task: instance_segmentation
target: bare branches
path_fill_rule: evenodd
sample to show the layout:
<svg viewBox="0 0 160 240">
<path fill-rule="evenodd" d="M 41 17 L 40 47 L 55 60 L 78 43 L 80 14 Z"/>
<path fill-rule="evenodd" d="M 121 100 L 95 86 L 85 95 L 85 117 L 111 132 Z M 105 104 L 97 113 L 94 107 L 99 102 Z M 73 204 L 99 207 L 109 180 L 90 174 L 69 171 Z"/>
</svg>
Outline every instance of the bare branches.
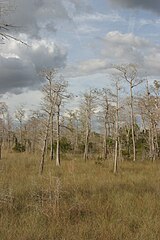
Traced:
<svg viewBox="0 0 160 240">
<path fill-rule="evenodd" d="M 23 44 L 27 46 L 30 46 L 27 43 L 17 37 L 12 35 L 10 32 L 19 27 L 17 26 L 15 26 L 9 23 L 3 23 L 1 19 L 0 26 L 0 32 L 1 40 L 2 40 L 1 44 L 2 44 L 6 43 L 3 41 L 7 40 L 11 40 L 10 39 L 18 42 Z M 6 17 L 7 12 L 12 10 L 9 7 L 9 3 L 8 3 L 5 1 L 1 1 L 0 4 L 0 14 L 1 14 L 0 17 L 2 17 L 1 15 L 5 15 Z"/>
</svg>

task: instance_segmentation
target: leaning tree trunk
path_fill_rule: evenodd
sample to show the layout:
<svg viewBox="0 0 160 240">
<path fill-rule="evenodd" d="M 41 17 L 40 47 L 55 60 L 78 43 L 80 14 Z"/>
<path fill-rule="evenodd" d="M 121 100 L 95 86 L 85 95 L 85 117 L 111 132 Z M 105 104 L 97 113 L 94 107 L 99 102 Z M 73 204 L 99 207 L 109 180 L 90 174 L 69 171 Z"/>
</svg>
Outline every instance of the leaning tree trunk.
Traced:
<svg viewBox="0 0 160 240">
<path fill-rule="evenodd" d="M 134 121 L 134 117 L 133 102 L 133 93 L 132 88 L 133 88 L 131 84 L 130 89 L 130 94 L 131 100 L 130 98 L 131 104 L 130 102 L 131 106 L 131 123 L 132 137 L 133 151 L 133 160 L 135 163 L 136 159 L 136 151 L 135 140 L 135 136 Z"/>
</svg>

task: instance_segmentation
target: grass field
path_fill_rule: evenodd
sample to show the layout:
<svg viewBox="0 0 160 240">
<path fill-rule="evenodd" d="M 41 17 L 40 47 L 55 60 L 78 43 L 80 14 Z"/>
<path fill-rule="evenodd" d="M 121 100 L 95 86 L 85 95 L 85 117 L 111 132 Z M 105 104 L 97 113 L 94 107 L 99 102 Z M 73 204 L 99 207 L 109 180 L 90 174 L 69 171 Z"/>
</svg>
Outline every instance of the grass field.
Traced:
<svg viewBox="0 0 160 240">
<path fill-rule="evenodd" d="M 151 163 L 147 161 L 134 163 L 130 162 L 124 162 L 119 165 L 119 171 L 117 175 L 112 174 L 112 163 L 106 162 L 100 165 L 91 160 L 86 163 L 79 159 L 64 158 L 60 169 L 56 169 L 54 163 L 47 160 L 44 173 L 41 177 L 38 172 L 39 168 L 39 161 L 38 157 L 13 153 L 15 154 L 4 155 L 4 159 L 0 161 L 0 240 L 105 240 L 156 240 L 160 239 L 160 163 Z"/>
</svg>

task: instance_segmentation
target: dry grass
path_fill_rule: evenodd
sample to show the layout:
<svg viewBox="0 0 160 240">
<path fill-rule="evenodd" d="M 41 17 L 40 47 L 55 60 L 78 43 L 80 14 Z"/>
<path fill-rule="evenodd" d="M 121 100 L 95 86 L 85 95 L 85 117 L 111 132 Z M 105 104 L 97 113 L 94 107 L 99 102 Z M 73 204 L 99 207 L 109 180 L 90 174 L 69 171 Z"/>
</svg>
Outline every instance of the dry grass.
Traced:
<svg viewBox="0 0 160 240">
<path fill-rule="evenodd" d="M 105 163 L 101 165 L 97 165 L 93 160 L 85 164 L 81 159 L 64 159 L 61 169 L 55 169 L 54 162 L 46 161 L 44 176 L 39 176 L 38 169 L 39 161 L 38 157 L 22 154 L 6 154 L 0 164 L 0 240 L 97 240 L 156 240 L 160 239 L 160 167 L 159 163 L 151 163 L 147 162 L 131 163 L 124 162 L 119 168 L 119 173 L 115 176 L 112 172 L 112 164 Z"/>
</svg>

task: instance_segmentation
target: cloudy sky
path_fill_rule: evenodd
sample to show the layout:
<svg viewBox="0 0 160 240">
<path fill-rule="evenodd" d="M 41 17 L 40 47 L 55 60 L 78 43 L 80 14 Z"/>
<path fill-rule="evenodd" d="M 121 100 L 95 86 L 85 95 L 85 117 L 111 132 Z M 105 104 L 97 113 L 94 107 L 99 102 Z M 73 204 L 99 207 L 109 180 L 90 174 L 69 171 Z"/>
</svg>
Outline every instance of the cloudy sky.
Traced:
<svg viewBox="0 0 160 240">
<path fill-rule="evenodd" d="M 90 87 L 110 87 L 110 81 L 107 74 L 112 64 L 133 63 L 138 64 L 140 68 L 149 79 L 160 79 L 160 0 L 26 0 L 7 0 L 9 7 L 4 5 L 0 15 L 1 23 L 11 24 L 16 27 L 12 29 L 10 33 L 14 36 L 26 42 L 30 46 L 26 46 L 13 40 L 6 40 L 4 44 L 0 44 L 0 93 L 1 101 L 5 101 L 13 108 L 20 104 L 24 104 L 29 107 L 35 107 L 39 104 L 41 95 L 40 91 L 42 80 L 39 75 L 40 70 L 44 68 L 59 68 L 69 82 L 71 91 L 77 93 L 82 91 Z"/>
</svg>

